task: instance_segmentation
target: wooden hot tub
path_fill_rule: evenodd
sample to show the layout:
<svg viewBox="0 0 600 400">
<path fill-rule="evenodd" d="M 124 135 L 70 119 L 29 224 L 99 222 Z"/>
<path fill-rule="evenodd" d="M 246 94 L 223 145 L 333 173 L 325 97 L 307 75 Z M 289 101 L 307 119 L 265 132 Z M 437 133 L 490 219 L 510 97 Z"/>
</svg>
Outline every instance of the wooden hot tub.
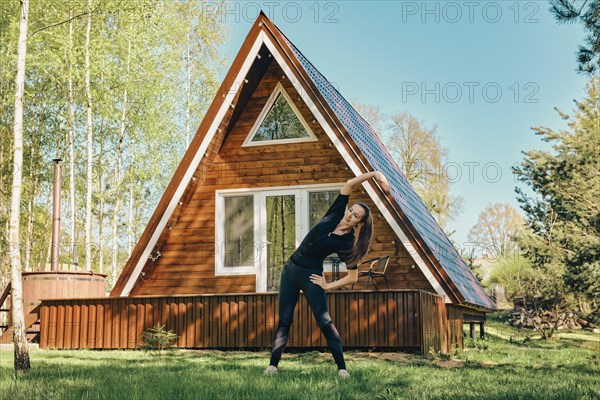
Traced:
<svg viewBox="0 0 600 400">
<path fill-rule="evenodd" d="M 90 297 L 105 297 L 107 289 L 106 284 L 106 275 L 84 270 L 79 271 L 73 270 L 58 270 L 54 271 L 46 271 L 22 272 L 23 292 L 23 301 L 26 315 L 37 306 L 39 305 L 42 299 L 70 299 Z"/>
</svg>

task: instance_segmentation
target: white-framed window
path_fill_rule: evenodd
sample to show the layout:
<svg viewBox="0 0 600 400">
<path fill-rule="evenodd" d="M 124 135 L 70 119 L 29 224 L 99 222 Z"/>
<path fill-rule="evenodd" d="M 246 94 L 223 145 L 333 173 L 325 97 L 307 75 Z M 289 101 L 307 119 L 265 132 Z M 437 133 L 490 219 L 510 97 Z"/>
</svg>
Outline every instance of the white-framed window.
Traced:
<svg viewBox="0 0 600 400">
<path fill-rule="evenodd" d="M 222 194 L 216 198 L 216 224 L 217 228 L 215 233 L 216 241 L 216 275 L 228 275 L 251 274 L 255 273 L 256 243 L 260 234 L 259 227 L 259 210 L 252 193 L 241 193 Z"/>
<path fill-rule="evenodd" d="M 279 81 L 255 122 L 244 142 L 241 147 L 275 144 L 305 142 L 318 140 L 283 86 Z"/>
<path fill-rule="evenodd" d="M 274 285 L 278 284 L 280 270 L 286 260 L 297 247 L 313 225 L 320 220 L 337 196 L 342 185 L 323 184 L 279 187 L 216 190 L 216 230 L 215 275 L 242 275 L 255 274 L 257 292 L 274 291 Z M 331 263 L 326 259 L 324 266 L 324 271 L 331 272 Z M 345 271 L 345 265 L 340 263 L 340 271 Z"/>
</svg>

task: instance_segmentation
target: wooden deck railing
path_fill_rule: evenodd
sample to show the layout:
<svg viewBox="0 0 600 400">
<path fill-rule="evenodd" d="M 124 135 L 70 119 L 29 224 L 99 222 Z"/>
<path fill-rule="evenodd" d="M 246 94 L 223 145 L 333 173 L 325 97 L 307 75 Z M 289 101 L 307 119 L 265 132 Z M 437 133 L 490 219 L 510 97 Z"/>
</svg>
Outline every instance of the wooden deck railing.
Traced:
<svg viewBox="0 0 600 400">
<path fill-rule="evenodd" d="M 277 323 L 278 293 L 253 293 L 186 296 L 105 298 L 60 300 L 43 300 L 41 307 L 41 327 L 40 348 L 132 349 L 140 345 L 140 337 L 145 330 L 159 323 L 178 334 L 177 346 L 185 348 L 270 348 Z M 334 291 L 328 293 L 329 311 L 346 348 L 384 348 L 428 352 L 431 345 L 436 351 L 443 349 L 446 329 L 444 322 L 446 313 L 443 298 L 421 290 L 382 290 L 378 291 Z M 302 295 L 295 311 L 288 347 L 304 348 L 325 347 L 326 343 L 304 297 Z"/>
</svg>

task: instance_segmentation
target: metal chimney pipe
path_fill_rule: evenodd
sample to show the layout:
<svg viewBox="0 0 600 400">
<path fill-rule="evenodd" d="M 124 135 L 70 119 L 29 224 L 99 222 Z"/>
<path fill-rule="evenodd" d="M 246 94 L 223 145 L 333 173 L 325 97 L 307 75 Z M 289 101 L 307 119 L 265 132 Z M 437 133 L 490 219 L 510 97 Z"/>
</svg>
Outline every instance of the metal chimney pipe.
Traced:
<svg viewBox="0 0 600 400">
<path fill-rule="evenodd" d="M 53 215 L 51 245 L 51 270 L 56 272 L 59 268 L 59 263 L 60 251 L 59 247 L 60 239 L 60 211 L 61 189 L 61 167 L 60 162 L 63 160 L 59 158 L 53 160 L 54 164 L 54 174 L 53 197 Z"/>
</svg>

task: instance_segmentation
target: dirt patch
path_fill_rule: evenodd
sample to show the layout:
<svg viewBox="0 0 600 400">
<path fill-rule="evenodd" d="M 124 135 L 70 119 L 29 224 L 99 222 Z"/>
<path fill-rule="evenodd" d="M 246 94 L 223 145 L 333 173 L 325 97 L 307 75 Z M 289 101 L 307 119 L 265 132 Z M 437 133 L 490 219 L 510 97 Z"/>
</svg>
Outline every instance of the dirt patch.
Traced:
<svg viewBox="0 0 600 400">
<path fill-rule="evenodd" d="M 464 364 L 462 360 L 453 359 L 447 360 L 434 359 L 430 357 L 406 353 L 396 352 L 365 352 L 361 353 L 357 352 L 344 353 L 347 359 L 356 360 L 373 359 L 392 362 L 407 365 L 416 365 L 435 366 L 443 368 L 458 368 L 463 367 Z"/>
<path fill-rule="evenodd" d="M 375 360 L 392 362 L 397 364 L 411 366 L 435 366 L 441 368 L 461 368 L 465 366 L 463 360 L 455 359 L 445 360 L 437 359 L 420 355 L 400 352 L 348 351 L 344 353 L 346 360 L 358 361 L 365 360 Z M 248 357 L 250 358 L 259 357 L 270 352 L 265 351 L 223 350 L 206 349 L 208 350 L 182 350 L 182 351 L 200 356 L 214 356 L 226 358 L 229 357 Z M 301 352 L 296 351 L 286 352 L 286 357 L 295 357 L 316 363 L 331 362 L 331 354 L 327 351 L 313 351 Z"/>
</svg>

